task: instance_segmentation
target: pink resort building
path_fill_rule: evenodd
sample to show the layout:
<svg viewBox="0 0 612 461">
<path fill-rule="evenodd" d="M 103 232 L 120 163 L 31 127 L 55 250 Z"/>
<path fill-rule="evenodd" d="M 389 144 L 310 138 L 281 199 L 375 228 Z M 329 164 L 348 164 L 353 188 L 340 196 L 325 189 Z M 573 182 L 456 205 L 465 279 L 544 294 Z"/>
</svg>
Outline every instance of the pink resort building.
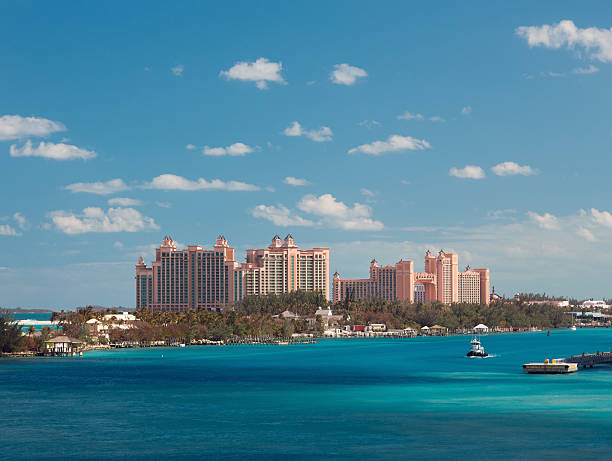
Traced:
<svg viewBox="0 0 612 461">
<path fill-rule="evenodd" d="M 225 306 L 251 295 L 279 294 L 297 290 L 320 291 L 329 300 L 329 248 L 299 249 L 291 235 L 287 235 L 283 242 L 277 234 L 268 248 L 247 250 L 247 262 L 241 264 L 236 261 L 234 248 L 230 247 L 226 238 L 220 234 L 212 250 L 206 250 L 198 245 L 189 245 L 187 249 L 177 250 L 175 242 L 168 236 L 164 237 L 161 246 L 156 249 L 156 259 L 148 268 L 141 256 L 136 265 L 136 308 L 146 307 L 152 310 L 182 310 L 192 308 L 220 310 Z"/>
<path fill-rule="evenodd" d="M 441 252 L 435 257 L 428 250 L 425 256 L 424 272 L 414 272 L 414 263 L 410 261 L 401 261 L 392 266 L 379 266 L 375 259 L 370 262 L 370 277 L 366 279 L 341 279 L 338 273 L 334 274 L 332 285 L 334 302 L 367 298 L 381 298 L 389 301 L 396 300 L 402 302 L 430 302 L 437 301 L 447 304 L 462 302 L 488 304 L 490 279 L 489 269 L 472 269 L 468 266 L 464 272 L 458 272 L 458 254 Z"/>
</svg>

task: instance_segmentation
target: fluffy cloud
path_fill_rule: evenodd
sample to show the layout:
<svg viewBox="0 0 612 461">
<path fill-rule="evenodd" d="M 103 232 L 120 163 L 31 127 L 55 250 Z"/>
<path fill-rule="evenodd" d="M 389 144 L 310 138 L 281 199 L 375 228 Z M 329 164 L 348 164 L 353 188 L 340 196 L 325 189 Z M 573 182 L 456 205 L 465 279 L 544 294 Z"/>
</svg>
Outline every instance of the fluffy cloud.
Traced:
<svg viewBox="0 0 612 461">
<path fill-rule="evenodd" d="M 184 66 L 180 64 L 176 66 L 171 68 L 171 71 L 174 75 L 179 77 L 183 75 L 184 67 Z"/>
<path fill-rule="evenodd" d="M 304 130 L 300 123 L 295 120 L 292 124 L 283 131 L 283 134 L 287 136 L 294 137 L 305 136 L 316 142 L 324 142 L 331 141 L 333 135 L 332 130 L 328 127 L 322 125 L 319 129 L 313 130 Z"/>
<path fill-rule="evenodd" d="M 599 68 L 591 64 L 588 67 L 584 68 L 580 68 L 580 67 L 572 69 L 572 73 L 577 74 L 590 74 L 594 73 L 599 72 Z"/>
<path fill-rule="evenodd" d="M 607 227 L 612 227 L 612 214 L 606 211 L 600 211 L 592 207 L 590 210 L 593 221 L 598 224 Z"/>
<path fill-rule="evenodd" d="M 297 207 L 300 211 L 318 217 L 317 221 L 301 217 L 283 205 L 271 206 L 259 205 L 252 212 L 253 216 L 266 219 L 277 225 L 286 226 L 313 226 L 337 228 L 348 230 L 369 230 L 378 231 L 384 228 L 384 224 L 371 218 L 372 210 L 366 205 L 355 203 L 351 207 L 339 201 L 329 193 L 318 196 L 309 194 L 305 196 L 298 202 Z"/>
<path fill-rule="evenodd" d="M 423 120 L 424 118 L 422 114 L 418 113 L 412 113 L 407 111 L 402 114 L 397 116 L 397 119 L 402 120 Z"/>
<path fill-rule="evenodd" d="M 549 213 L 544 213 L 542 216 L 534 212 L 529 211 L 527 214 L 533 222 L 535 222 L 539 227 L 543 229 L 553 230 L 559 228 L 559 222 L 558 218 L 553 215 Z"/>
<path fill-rule="evenodd" d="M 562 20 L 558 24 L 537 26 L 524 26 L 518 27 L 515 31 L 518 36 L 525 39 L 530 47 L 541 46 L 552 49 L 559 49 L 563 47 L 570 49 L 581 47 L 590 53 L 592 59 L 596 59 L 602 62 L 607 62 L 612 61 L 612 28 L 606 29 L 594 27 L 584 28 L 579 28 L 570 20 Z"/>
<path fill-rule="evenodd" d="M 56 229 L 66 234 L 72 235 L 93 232 L 100 232 L 104 233 L 113 232 L 134 232 L 148 230 L 155 230 L 159 228 L 152 218 L 144 216 L 137 210 L 132 208 L 110 208 L 106 211 L 97 207 L 90 207 L 83 209 L 82 214 L 77 214 L 64 211 L 55 211 L 48 214 Z"/>
<path fill-rule="evenodd" d="M 302 217 L 291 212 L 288 208 L 283 205 L 274 206 L 258 205 L 252 212 L 252 216 L 266 219 L 278 226 L 286 227 L 289 226 L 313 226 L 314 222 L 310 220 L 302 218 Z"/>
<path fill-rule="evenodd" d="M 143 204 L 142 201 L 136 199 L 120 197 L 115 197 L 117 198 L 112 198 L 107 201 L 108 204 L 112 206 L 119 206 L 124 207 L 139 206 Z"/>
<path fill-rule="evenodd" d="M 126 185 L 122 179 L 118 178 L 104 182 L 100 182 L 84 183 L 83 182 L 71 184 L 64 188 L 74 193 L 89 193 L 101 195 L 108 195 L 123 191 L 130 189 L 130 187 Z"/>
<path fill-rule="evenodd" d="M 375 126 L 381 126 L 381 123 L 376 120 L 364 120 L 358 123 L 359 126 L 364 126 L 369 129 L 371 129 Z"/>
<path fill-rule="evenodd" d="M 192 144 L 187 144 L 185 147 L 186 149 L 190 150 L 194 150 L 198 147 Z"/>
<path fill-rule="evenodd" d="M 360 191 L 361 194 L 367 197 L 373 197 L 378 194 L 377 193 L 373 191 L 366 188 L 361 188 Z"/>
<path fill-rule="evenodd" d="M 399 120 L 424 120 L 425 117 L 422 114 L 418 113 L 412 113 L 407 111 L 402 114 L 398 115 L 396 118 Z M 443 117 L 435 115 L 436 116 L 431 116 L 427 118 L 429 121 L 436 122 L 444 122 L 446 121 Z"/>
<path fill-rule="evenodd" d="M 345 85 L 349 86 L 354 84 L 358 78 L 362 78 L 368 76 L 367 72 L 363 69 L 344 63 L 345 64 L 340 64 L 334 65 L 334 70 L 330 75 L 330 79 L 333 83 L 338 84 Z"/>
<path fill-rule="evenodd" d="M 579 236 L 590 242 L 592 242 L 597 241 L 597 240 L 593 233 L 588 229 L 584 227 L 579 227 L 576 233 Z"/>
<path fill-rule="evenodd" d="M 396 152 L 408 150 L 421 150 L 430 149 L 431 145 L 425 140 L 421 140 L 408 136 L 392 135 L 385 141 L 375 141 L 369 144 L 364 144 L 356 147 L 349 150 L 348 153 L 352 154 L 360 152 L 365 154 L 374 155 L 380 155 L 389 152 Z"/>
<path fill-rule="evenodd" d="M 336 198 L 330 194 L 324 194 L 320 196 L 310 195 L 310 194 L 303 197 L 297 205 L 298 209 L 304 212 L 318 216 L 323 217 L 323 223 L 331 227 L 341 228 L 347 230 L 381 230 L 385 227 L 382 222 L 371 219 L 372 210 L 369 206 L 358 203 L 354 203 L 352 208 L 341 202 L 336 200 Z"/>
<path fill-rule="evenodd" d="M 16 212 L 15 214 L 14 212 L 13 218 L 17 223 L 20 229 L 25 230 L 29 227 L 27 220 L 20 212 Z"/>
<path fill-rule="evenodd" d="M 472 113 L 472 109 L 471 106 L 466 106 L 461 109 L 461 115 L 462 115 L 466 116 L 471 114 Z"/>
<path fill-rule="evenodd" d="M 481 167 L 472 165 L 467 165 L 463 168 L 459 168 L 453 167 L 449 170 L 449 175 L 459 178 L 466 179 L 481 179 L 485 177 L 484 171 Z"/>
<path fill-rule="evenodd" d="M 262 57 L 253 62 L 238 62 L 228 70 L 220 72 L 220 76 L 224 77 L 229 80 L 233 80 L 250 81 L 254 82 L 259 89 L 268 89 L 268 82 L 273 82 L 282 84 L 286 83 L 281 74 L 282 66 L 282 62 L 272 62 L 267 59 Z"/>
<path fill-rule="evenodd" d="M 0 225 L 0 236 L 17 236 L 21 235 L 20 233 L 15 230 L 12 226 L 8 225 Z"/>
<path fill-rule="evenodd" d="M 203 151 L 204 155 L 213 156 L 222 156 L 226 155 L 233 156 L 243 156 L 254 151 L 253 148 L 241 142 L 238 142 L 226 147 L 214 147 L 204 146 Z"/>
<path fill-rule="evenodd" d="M 66 131 L 66 127 L 62 123 L 38 117 L 22 117 L 18 115 L 5 115 L 0 118 L 0 141 L 12 140 L 35 136 L 36 137 L 44 137 L 56 132 Z"/>
<path fill-rule="evenodd" d="M 507 161 L 498 164 L 491 168 L 494 173 L 499 176 L 518 175 L 525 175 L 525 176 L 537 174 L 537 170 L 533 169 L 528 165 L 521 166 L 515 162 Z"/>
<path fill-rule="evenodd" d="M 284 183 L 293 186 L 305 186 L 311 184 L 308 180 L 289 176 L 284 179 Z"/>
<path fill-rule="evenodd" d="M 194 191 L 199 190 L 215 190 L 238 191 L 255 191 L 261 189 L 257 186 L 237 181 L 224 181 L 217 179 L 208 181 L 202 178 L 195 180 L 190 180 L 180 176 L 172 174 L 163 174 L 152 179 L 150 183 L 145 184 L 143 187 L 149 189 L 172 190 Z"/>
<path fill-rule="evenodd" d="M 58 160 L 64 160 L 81 159 L 85 160 L 97 157 L 96 152 L 79 148 L 75 146 L 62 143 L 40 142 L 39 147 L 34 147 L 29 139 L 21 148 L 16 145 L 10 145 L 10 155 L 13 157 L 40 157 Z"/>
</svg>

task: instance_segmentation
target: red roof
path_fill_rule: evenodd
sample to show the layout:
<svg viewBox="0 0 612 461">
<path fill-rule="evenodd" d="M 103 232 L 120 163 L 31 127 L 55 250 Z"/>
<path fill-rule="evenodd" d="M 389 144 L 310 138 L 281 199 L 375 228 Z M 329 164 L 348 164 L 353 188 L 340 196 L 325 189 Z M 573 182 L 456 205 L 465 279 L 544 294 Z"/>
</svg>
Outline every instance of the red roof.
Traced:
<svg viewBox="0 0 612 461">
<path fill-rule="evenodd" d="M 365 331 L 366 326 L 364 325 L 354 325 L 351 327 L 352 331 Z"/>
</svg>

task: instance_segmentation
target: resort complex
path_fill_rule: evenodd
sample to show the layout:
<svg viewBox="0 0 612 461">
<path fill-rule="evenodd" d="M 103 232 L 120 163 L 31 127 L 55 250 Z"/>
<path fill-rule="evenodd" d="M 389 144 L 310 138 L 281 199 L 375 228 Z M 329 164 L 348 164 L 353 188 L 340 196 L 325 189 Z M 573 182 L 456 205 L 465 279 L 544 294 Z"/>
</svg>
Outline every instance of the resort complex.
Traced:
<svg viewBox="0 0 612 461">
<path fill-rule="evenodd" d="M 428 250 L 425 255 L 424 273 L 415 272 L 413 261 L 400 261 L 393 266 L 379 266 L 376 260 L 372 260 L 370 264 L 370 276 L 366 279 L 341 279 L 339 274 L 335 273 L 333 277 L 333 302 L 370 298 L 380 298 L 388 301 L 417 302 L 429 303 L 435 301 L 447 304 L 460 302 L 482 304 L 489 304 L 490 298 L 489 294 L 490 276 L 489 269 L 472 269 L 468 266 L 464 272 L 458 271 L 458 255 L 454 253 L 445 253 L 441 249 L 437 256 L 433 256 Z"/>
<path fill-rule="evenodd" d="M 223 235 L 218 236 L 212 250 L 207 250 L 198 245 L 189 245 L 187 249 L 179 250 L 174 240 L 168 236 L 163 237 L 161 246 L 155 250 L 155 259 L 149 268 L 141 256 L 136 265 L 136 307 L 154 310 L 183 310 L 193 308 L 218 310 L 248 296 L 287 293 L 295 291 L 320 292 L 329 300 L 330 296 L 329 278 L 330 248 L 299 249 L 290 233 L 283 240 L 276 234 L 267 248 L 246 250 L 246 262 L 239 264 L 234 250 Z M 482 304 L 489 304 L 489 269 L 472 269 L 468 266 L 464 272 L 458 271 L 458 254 L 446 253 L 441 250 L 435 257 L 428 250 L 425 256 L 424 272 L 414 272 L 414 262 L 401 260 L 393 266 L 379 266 L 375 259 L 371 262 L 369 279 L 341 279 L 338 273 L 334 273 L 332 285 L 333 302 L 375 298 L 390 301 L 430 303 L 436 301 L 447 304 L 460 302 Z"/>
<path fill-rule="evenodd" d="M 168 236 L 164 237 L 161 246 L 156 249 L 156 258 L 148 268 L 141 256 L 136 267 L 136 308 L 146 307 L 152 310 L 182 310 L 193 308 L 218 310 L 249 295 L 281 294 L 299 290 L 323 293 L 329 300 L 329 248 L 299 249 L 291 235 L 287 235 L 283 241 L 277 234 L 266 249 L 247 249 L 246 262 L 241 264 L 236 261 L 234 248 L 230 247 L 226 238 L 220 234 L 212 250 L 206 250 L 198 245 L 190 245 L 184 250 L 178 250 L 174 241 Z"/>
</svg>

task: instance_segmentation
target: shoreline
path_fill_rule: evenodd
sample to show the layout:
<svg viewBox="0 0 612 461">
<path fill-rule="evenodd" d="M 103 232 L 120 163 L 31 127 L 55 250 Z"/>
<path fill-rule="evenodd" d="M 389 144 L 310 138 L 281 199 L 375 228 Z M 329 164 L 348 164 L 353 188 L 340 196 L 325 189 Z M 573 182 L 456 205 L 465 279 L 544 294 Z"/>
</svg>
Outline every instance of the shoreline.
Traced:
<svg viewBox="0 0 612 461">
<path fill-rule="evenodd" d="M 316 344 L 318 340 L 378 340 L 382 339 L 401 340 L 408 340 L 420 338 L 435 338 L 450 337 L 471 336 L 475 333 L 465 332 L 467 333 L 454 333 L 443 335 L 389 335 L 373 333 L 357 335 L 324 336 L 309 338 L 296 338 L 292 341 L 288 338 L 279 338 L 255 341 L 242 340 L 230 341 L 199 340 L 193 343 L 182 343 L 174 342 L 170 344 L 161 342 L 157 344 L 139 345 L 129 345 L 113 347 L 108 345 L 87 345 L 79 351 L 84 355 L 89 352 L 103 350 L 132 349 L 175 348 L 198 346 L 262 346 L 267 345 L 276 346 Z M 514 331 L 490 332 L 481 336 L 533 333 L 544 333 L 550 331 L 573 331 L 566 327 L 537 330 L 526 329 Z M 10 353 L 0 353 L 0 358 L 23 358 L 52 357 L 36 351 L 26 351 Z M 609 327 L 579 327 L 580 330 L 608 328 Z"/>
</svg>

